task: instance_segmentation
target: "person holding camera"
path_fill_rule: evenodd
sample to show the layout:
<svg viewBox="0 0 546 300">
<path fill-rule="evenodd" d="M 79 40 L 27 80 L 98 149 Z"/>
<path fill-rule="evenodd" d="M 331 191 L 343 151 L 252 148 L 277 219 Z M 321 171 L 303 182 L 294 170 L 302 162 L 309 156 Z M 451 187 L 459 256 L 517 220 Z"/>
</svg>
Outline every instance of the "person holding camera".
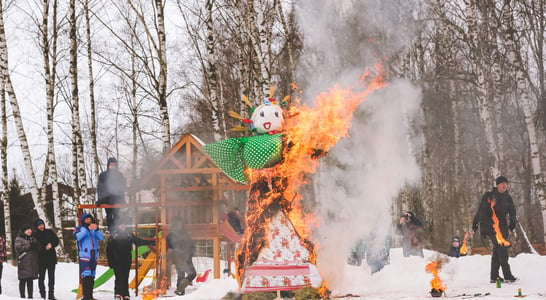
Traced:
<svg viewBox="0 0 546 300">
<path fill-rule="evenodd" d="M 407 210 L 401 217 L 397 226 L 399 232 L 402 236 L 402 243 L 403 253 L 404 257 L 417 256 L 424 257 L 423 251 L 421 243 L 421 237 L 423 230 L 423 226 L 421 221 L 417 218 L 413 212 Z"/>
<path fill-rule="evenodd" d="M 96 268 L 98 260 L 98 247 L 99 241 L 105 239 L 103 234 L 95 223 L 92 215 L 86 213 L 82 215 L 81 220 L 82 225 L 75 228 L 74 232 L 74 236 L 77 241 L 79 261 L 80 265 L 80 274 L 82 281 L 83 300 L 93 300 L 93 291 L 94 281 L 96 274 Z"/>
<path fill-rule="evenodd" d="M 15 249 L 17 257 L 19 286 L 20 297 L 25 299 L 25 286 L 26 286 L 28 298 L 33 298 L 33 280 L 38 278 L 39 272 L 38 254 L 39 244 L 37 240 L 32 235 L 33 231 L 31 225 L 24 225 L 21 231 L 15 240 Z"/>
</svg>

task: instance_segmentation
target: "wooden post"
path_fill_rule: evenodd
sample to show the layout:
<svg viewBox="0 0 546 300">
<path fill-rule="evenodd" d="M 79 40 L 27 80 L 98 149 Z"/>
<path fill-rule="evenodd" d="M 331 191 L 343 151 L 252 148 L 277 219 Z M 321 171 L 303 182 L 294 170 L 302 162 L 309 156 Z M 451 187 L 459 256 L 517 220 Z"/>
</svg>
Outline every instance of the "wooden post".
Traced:
<svg viewBox="0 0 546 300">
<path fill-rule="evenodd" d="M 166 276 L 167 271 L 167 252 L 166 237 L 167 233 L 165 229 L 167 223 L 166 208 L 167 210 L 166 203 L 166 197 L 167 199 L 166 190 L 166 175 L 162 174 L 161 173 L 160 194 L 160 203 L 161 201 L 160 210 L 160 223 L 162 227 L 161 234 L 161 238 L 159 241 L 159 248 L 160 252 L 159 254 L 161 258 L 160 260 L 160 266 L 157 278 L 163 278 L 163 276 Z M 156 288 L 159 289 L 159 283 L 156 279 Z"/>
</svg>

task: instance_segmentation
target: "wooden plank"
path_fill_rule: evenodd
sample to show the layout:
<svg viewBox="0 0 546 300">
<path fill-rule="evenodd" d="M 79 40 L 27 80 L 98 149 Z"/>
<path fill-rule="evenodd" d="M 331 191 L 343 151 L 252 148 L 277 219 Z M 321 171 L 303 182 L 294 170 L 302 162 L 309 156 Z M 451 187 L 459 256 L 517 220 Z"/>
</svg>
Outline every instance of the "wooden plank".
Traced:
<svg viewBox="0 0 546 300">
<path fill-rule="evenodd" d="M 185 224 L 184 228 L 185 228 L 188 233 L 192 236 L 192 239 L 197 240 L 208 240 L 216 238 L 218 234 L 218 224 Z"/>
</svg>

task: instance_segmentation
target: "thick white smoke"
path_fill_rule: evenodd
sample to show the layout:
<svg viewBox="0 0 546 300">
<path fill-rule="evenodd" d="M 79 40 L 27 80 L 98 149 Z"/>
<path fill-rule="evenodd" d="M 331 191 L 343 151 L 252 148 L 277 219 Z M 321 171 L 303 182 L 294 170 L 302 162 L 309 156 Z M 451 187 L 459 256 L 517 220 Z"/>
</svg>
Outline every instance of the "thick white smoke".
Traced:
<svg viewBox="0 0 546 300">
<path fill-rule="evenodd" d="M 415 148 L 410 143 L 408 120 L 418 115 L 421 94 L 418 89 L 405 81 L 396 81 L 376 93 L 359 107 L 350 131 L 350 136 L 333 147 L 315 179 L 315 185 L 319 203 L 318 213 L 322 222 L 316 232 L 315 239 L 319 243 L 318 262 L 319 268 L 331 288 L 338 288 L 344 279 L 341 275 L 351 248 L 356 242 L 372 233 L 378 238 L 376 242 L 383 243 L 385 237 L 391 234 L 392 227 L 391 208 L 392 202 L 404 185 L 415 183 L 420 177 L 420 171 L 414 155 Z"/>
<path fill-rule="evenodd" d="M 391 207 L 394 199 L 405 185 L 416 183 L 421 176 L 414 154 L 419 151 L 418 146 L 411 143 L 415 136 L 410 123 L 419 121 L 421 95 L 420 90 L 406 80 L 396 79 L 390 81 L 388 86 L 374 93 L 368 100 L 361 104 L 355 114 L 349 137 L 340 141 L 323 160 L 321 168 L 314 178 L 315 192 L 317 196 L 320 227 L 315 232 L 314 240 L 319 246 L 317 261 L 318 268 L 331 289 L 341 291 L 346 280 L 343 275 L 350 250 L 358 240 L 373 232 L 382 244 L 384 237 L 392 233 Z M 330 1 L 305 0 L 300 2 L 298 19 L 303 32 L 305 50 L 298 76 L 304 91 L 310 92 L 303 99 L 313 99 L 312 93 L 318 93 L 337 83 L 354 84 L 367 67 L 403 49 L 411 38 L 407 34 L 408 30 L 396 30 L 411 25 L 401 18 L 401 12 L 411 1 Z M 397 32 L 402 32 L 406 35 L 397 37 Z"/>
</svg>

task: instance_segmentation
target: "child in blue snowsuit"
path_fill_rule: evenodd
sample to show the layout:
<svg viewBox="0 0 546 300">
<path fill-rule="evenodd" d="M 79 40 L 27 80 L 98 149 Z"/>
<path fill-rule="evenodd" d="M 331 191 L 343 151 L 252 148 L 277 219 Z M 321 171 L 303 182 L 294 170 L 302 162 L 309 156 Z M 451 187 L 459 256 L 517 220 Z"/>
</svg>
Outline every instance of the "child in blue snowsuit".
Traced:
<svg viewBox="0 0 546 300">
<path fill-rule="evenodd" d="M 80 263 L 80 275 L 82 280 L 83 300 L 93 300 L 93 291 L 94 281 L 96 273 L 95 273 L 98 260 L 98 245 L 99 241 L 104 239 L 103 233 L 99 230 L 97 225 L 94 223 L 94 219 L 92 215 L 86 213 L 81 216 L 81 225 L 75 228 L 74 232 L 74 236 L 77 240 L 79 261 Z"/>
</svg>

